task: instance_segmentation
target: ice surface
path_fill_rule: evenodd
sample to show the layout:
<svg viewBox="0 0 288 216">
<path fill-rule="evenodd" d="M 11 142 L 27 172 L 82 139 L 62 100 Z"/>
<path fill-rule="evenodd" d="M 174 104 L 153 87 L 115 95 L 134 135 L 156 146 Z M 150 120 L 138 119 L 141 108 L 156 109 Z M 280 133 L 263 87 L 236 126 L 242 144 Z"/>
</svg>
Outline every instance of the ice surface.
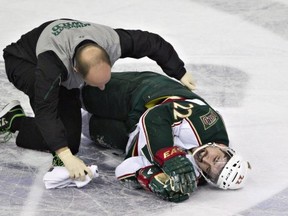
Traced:
<svg viewBox="0 0 288 216">
<path fill-rule="evenodd" d="M 98 164 L 101 176 L 82 189 L 73 188 L 57 190 L 45 190 L 41 178 L 49 168 L 52 157 L 47 153 L 33 151 L 16 147 L 14 138 L 7 143 L 0 143 L 0 215 L 48 216 L 71 215 L 172 215 L 224 216 L 233 215 L 253 216 L 288 215 L 288 202 L 287 141 L 288 117 L 287 113 L 288 97 L 287 73 L 288 69 L 288 0 L 260 0 L 256 1 L 238 0 L 160 0 L 156 1 L 150 0 L 88 0 L 80 2 L 75 0 L 47 1 L 28 0 L 24 1 L 10 0 L 0 0 L 0 14 L 1 24 L 0 45 L 1 49 L 15 41 L 24 33 L 48 20 L 65 17 L 96 22 L 114 27 L 146 30 L 157 33 L 172 43 L 186 64 L 187 69 L 193 73 L 198 85 L 196 92 L 201 95 L 222 114 L 225 120 L 232 146 L 250 161 L 253 169 L 246 187 L 238 191 L 221 191 L 208 187 L 200 188 L 185 202 L 178 204 L 170 203 L 160 200 L 145 191 L 131 191 L 120 186 L 114 176 L 114 168 L 122 160 L 122 156 L 116 156 L 114 150 L 102 149 L 90 143 L 82 143 L 79 155 L 85 162 Z M 0 79 L 1 107 L 13 99 L 20 100 L 27 114 L 33 115 L 26 96 L 15 89 L 6 79 L 2 57 L 0 57 Z M 161 69 L 153 62 L 145 58 L 138 60 L 127 59 L 118 61 L 113 68 L 114 71 L 151 70 L 161 73 Z"/>
</svg>

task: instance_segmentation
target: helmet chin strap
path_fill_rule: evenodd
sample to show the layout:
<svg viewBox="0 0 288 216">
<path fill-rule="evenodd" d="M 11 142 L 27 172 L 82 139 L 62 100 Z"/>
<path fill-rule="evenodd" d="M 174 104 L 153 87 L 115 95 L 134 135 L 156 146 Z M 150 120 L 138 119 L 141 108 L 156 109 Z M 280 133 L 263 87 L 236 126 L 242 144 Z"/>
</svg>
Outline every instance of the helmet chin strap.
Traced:
<svg viewBox="0 0 288 216">
<path fill-rule="evenodd" d="M 217 147 L 221 149 L 223 152 L 228 153 L 228 154 L 231 158 L 235 153 L 235 151 L 227 146 L 222 146 L 213 142 L 214 143 L 208 143 L 203 145 L 199 147 L 194 151 L 192 153 L 193 157 L 201 150 L 209 146 L 213 147 Z"/>
<path fill-rule="evenodd" d="M 193 157 L 201 150 L 209 146 L 218 145 L 214 143 L 208 143 L 206 144 L 205 144 L 199 147 L 194 151 L 192 153 Z"/>
</svg>

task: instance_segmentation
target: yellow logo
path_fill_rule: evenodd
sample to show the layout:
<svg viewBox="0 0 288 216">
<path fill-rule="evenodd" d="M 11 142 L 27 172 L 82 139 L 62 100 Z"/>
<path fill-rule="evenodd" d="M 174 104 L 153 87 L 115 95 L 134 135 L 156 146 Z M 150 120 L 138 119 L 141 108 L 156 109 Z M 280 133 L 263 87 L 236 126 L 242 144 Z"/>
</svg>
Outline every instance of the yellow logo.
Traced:
<svg viewBox="0 0 288 216">
<path fill-rule="evenodd" d="M 163 153 L 163 157 L 164 159 L 171 156 L 176 153 L 181 152 L 181 150 L 177 148 L 172 148 L 172 149 L 167 151 Z"/>
</svg>

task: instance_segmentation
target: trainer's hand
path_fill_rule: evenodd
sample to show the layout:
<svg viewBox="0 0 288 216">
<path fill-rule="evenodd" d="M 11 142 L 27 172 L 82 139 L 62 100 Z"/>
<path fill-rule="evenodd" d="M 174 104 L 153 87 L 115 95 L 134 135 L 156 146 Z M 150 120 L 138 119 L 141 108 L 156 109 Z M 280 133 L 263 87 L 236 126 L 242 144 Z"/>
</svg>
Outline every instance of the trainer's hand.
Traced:
<svg viewBox="0 0 288 216">
<path fill-rule="evenodd" d="M 183 85 L 187 87 L 191 90 L 195 90 L 196 88 L 196 86 L 193 78 L 191 72 L 186 72 L 182 78 L 180 80 Z"/>
<path fill-rule="evenodd" d="M 84 162 L 72 154 L 69 148 L 62 148 L 56 152 L 61 160 L 62 160 L 65 166 L 69 173 L 70 177 L 71 178 L 83 181 L 85 180 L 85 171 L 89 176 L 91 179 L 93 176 L 91 171 L 84 163 Z"/>
</svg>

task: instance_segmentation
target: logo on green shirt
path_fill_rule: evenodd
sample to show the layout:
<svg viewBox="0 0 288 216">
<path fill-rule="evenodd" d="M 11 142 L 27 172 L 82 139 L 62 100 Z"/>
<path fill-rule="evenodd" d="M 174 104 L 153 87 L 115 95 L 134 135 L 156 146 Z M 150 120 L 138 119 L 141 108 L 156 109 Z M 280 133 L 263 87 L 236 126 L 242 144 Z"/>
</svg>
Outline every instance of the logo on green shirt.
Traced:
<svg viewBox="0 0 288 216">
<path fill-rule="evenodd" d="M 81 28 L 92 25 L 89 23 L 85 23 L 78 21 L 72 21 L 70 22 L 60 23 L 52 27 L 52 34 L 54 34 L 56 36 L 60 34 L 64 29 L 70 29 Z"/>
<path fill-rule="evenodd" d="M 214 111 L 210 108 L 208 112 L 204 115 L 200 116 L 200 118 L 203 124 L 205 130 L 209 129 L 211 127 L 218 121 L 219 117 L 215 111 Z"/>
</svg>

